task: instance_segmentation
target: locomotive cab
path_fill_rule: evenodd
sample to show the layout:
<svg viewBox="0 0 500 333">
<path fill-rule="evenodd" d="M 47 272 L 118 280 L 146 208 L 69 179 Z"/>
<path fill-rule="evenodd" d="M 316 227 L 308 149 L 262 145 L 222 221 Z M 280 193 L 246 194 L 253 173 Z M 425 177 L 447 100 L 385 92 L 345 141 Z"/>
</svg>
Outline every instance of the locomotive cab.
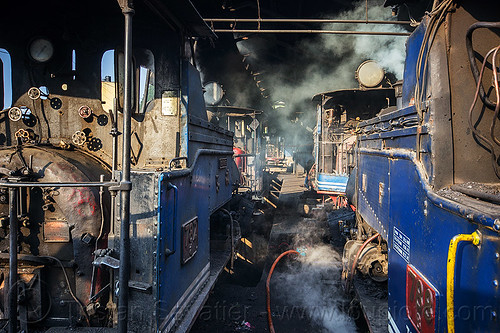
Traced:
<svg viewBox="0 0 500 333">
<path fill-rule="evenodd" d="M 188 0 L 171 4 L 158 0 L 139 1 L 94 1 L 63 3 L 56 1 L 12 3 L 1 11 L 0 16 L 5 26 L 16 27 L 0 35 L 3 82 L 2 95 L 3 110 L 0 115 L 0 320 L 8 324 L 11 331 L 49 328 L 62 331 L 74 326 L 118 327 L 122 331 L 184 331 L 206 298 L 199 296 L 212 286 L 231 254 L 226 249 L 218 252 L 211 247 L 209 227 L 233 226 L 232 216 L 210 219 L 216 212 L 228 203 L 238 182 L 238 174 L 232 158 L 232 133 L 208 122 L 199 73 L 194 65 L 194 38 L 214 38 L 213 34 Z"/>
<path fill-rule="evenodd" d="M 384 74 L 381 79 L 371 84 L 379 87 L 370 87 L 362 85 L 359 89 L 339 90 L 318 94 L 313 97 L 313 101 L 316 105 L 317 111 L 317 121 L 314 136 L 314 148 L 315 164 L 311 170 L 309 176 L 313 188 L 317 193 L 335 196 L 345 194 L 348 178 L 355 165 L 354 152 L 357 131 L 359 123 L 376 115 L 382 109 L 392 108 L 396 105 L 395 90 L 391 88 L 383 88 L 381 84 Z M 364 77 L 364 71 L 356 77 Z M 368 61 L 367 64 L 373 64 L 373 61 Z"/>
</svg>

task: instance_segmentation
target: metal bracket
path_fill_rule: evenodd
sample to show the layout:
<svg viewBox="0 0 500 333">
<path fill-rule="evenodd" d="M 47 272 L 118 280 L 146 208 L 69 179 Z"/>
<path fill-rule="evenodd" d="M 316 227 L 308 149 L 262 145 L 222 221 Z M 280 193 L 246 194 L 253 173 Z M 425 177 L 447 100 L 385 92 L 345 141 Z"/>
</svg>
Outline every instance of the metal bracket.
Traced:
<svg viewBox="0 0 500 333">
<path fill-rule="evenodd" d="M 109 186 L 109 191 L 131 191 L 132 187 L 132 183 L 129 181 L 122 181 L 116 185 Z"/>
<path fill-rule="evenodd" d="M 119 269 L 120 267 L 120 261 L 117 259 L 107 255 L 105 256 L 96 258 L 92 263 L 94 266 L 98 266 L 98 267 L 102 266 L 106 266 L 111 268 L 114 269 Z"/>
<path fill-rule="evenodd" d="M 130 280 L 128 284 L 129 288 L 132 289 L 145 293 L 151 294 L 152 292 L 152 285 L 150 284 L 138 281 L 134 281 Z"/>
</svg>

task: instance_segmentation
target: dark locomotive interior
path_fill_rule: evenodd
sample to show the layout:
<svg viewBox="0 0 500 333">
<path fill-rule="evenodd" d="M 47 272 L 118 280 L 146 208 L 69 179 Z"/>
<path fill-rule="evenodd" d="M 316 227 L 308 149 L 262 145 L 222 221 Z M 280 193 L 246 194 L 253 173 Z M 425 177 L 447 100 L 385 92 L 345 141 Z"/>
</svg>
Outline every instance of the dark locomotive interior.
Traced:
<svg viewBox="0 0 500 333">
<path fill-rule="evenodd" d="M 121 128 L 121 109 L 123 105 L 123 16 L 117 3 L 108 1 L 63 2 L 57 1 L 41 2 L 14 2 L 0 12 L 0 17 L 4 24 L 15 27 L 15 33 L 3 34 L 0 40 L 1 54 L 10 56 L 10 63 L 3 61 L 3 69 L 10 64 L 12 103 L 5 106 L 0 121 L 1 132 L 0 173 L 14 181 L 75 182 L 98 181 L 101 176 L 110 180 L 113 154 L 113 127 Z M 46 325 L 62 326 L 90 322 L 94 325 L 111 325 L 105 309 L 109 298 L 108 271 L 92 268 L 93 252 L 98 247 L 107 248 L 109 228 L 109 194 L 96 188 L 22 188 L 18 195 L 18 213 L 20 217 L 19 254 L 19 295 L 23 295 L 18 307 L 25 324 L 42 322 Z M 136 76 L 133 92 L 133 121 L 132 163 L 137 167 L 154 164 L 160 166 L 178 153 L 174 145 L 159 141 L 154 145 L 143 145 L 147 138 L 146 127 L 151 132 L 152 123 L 162 133 L 175 136 L 179 126 L 176 121 L 154 121 L 155 113 L 160 109 L 158 100 L 165 91 L 177 92 L 180 87 L 179 33 L 171 22 L 164 22 L 143 2 L 136 4 L 134 23 L 134 64 Z M 7 189 L 0 192 L 0 294 L 0 319 L 7 319 L 9 231 L 9 197 Z M 41 37 L 51 40 L 53 47 L 53 55 L 48 62 L 38 62 L 28 54 L 31 41 Z M 10 120 L 8 111 L 9 106 L 19 106 L 23 116 L 17 121 Z M 28 94 L 30 87 L 40 87 L 42 97 L 33 101 Z M 89 313 L 93 318 L 82 318 L 81 313 Z M 92 305 L 85 311 L 80 311 L 81 306 Z M 72 293 L 84 304 L 78 303 Z"/>
</svg>

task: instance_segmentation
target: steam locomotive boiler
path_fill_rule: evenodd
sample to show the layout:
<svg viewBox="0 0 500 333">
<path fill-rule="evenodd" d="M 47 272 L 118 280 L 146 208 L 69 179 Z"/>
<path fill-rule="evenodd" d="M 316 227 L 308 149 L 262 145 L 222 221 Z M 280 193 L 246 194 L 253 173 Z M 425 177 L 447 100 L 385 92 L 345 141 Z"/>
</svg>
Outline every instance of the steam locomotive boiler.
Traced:
<svg viewBox="0 0 500 333">
<path fill-rule="evenodd" d="M 218 276 L 232 254 L 236 216 L 226 209 L 239 178 L 232 156 L 232 133 L 210 123 L 207 118 L 199 74 L 193 63 L 196 37 L 214 37 L 189 1 L 166 2 L 159 0 L 129 1 L 120 0 L 73 2 L 45 1 L 13 2 L 3 6 L 0 16 L 6 27 L 0 38 L 1 71 L 4 83 L 1 87 L 0 148 L 0 320 L 11 332 L 66 331 L 68 327 L 84 326 L 88 332 L 116 327 L 120 332 L 135 331 L 186 332 Z"/>
</svg>

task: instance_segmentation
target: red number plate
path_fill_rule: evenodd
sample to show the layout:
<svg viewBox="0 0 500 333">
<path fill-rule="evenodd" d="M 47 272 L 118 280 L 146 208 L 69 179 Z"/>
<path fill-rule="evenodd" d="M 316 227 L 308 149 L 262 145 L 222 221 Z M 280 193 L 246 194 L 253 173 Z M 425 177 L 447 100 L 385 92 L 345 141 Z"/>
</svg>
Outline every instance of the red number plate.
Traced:
<svg viewBox="0 0 500 333">
<path fill-rule="evenodd" d="M 418 332 L 426 333 L 429 332 L 435 332 L 436 294 L 437 296 L 437 291 L 415 268 L 410 265 L 407 265 L 406 276 L 406 305 L 407 315 L 413 325 Z"/>
</svg>

